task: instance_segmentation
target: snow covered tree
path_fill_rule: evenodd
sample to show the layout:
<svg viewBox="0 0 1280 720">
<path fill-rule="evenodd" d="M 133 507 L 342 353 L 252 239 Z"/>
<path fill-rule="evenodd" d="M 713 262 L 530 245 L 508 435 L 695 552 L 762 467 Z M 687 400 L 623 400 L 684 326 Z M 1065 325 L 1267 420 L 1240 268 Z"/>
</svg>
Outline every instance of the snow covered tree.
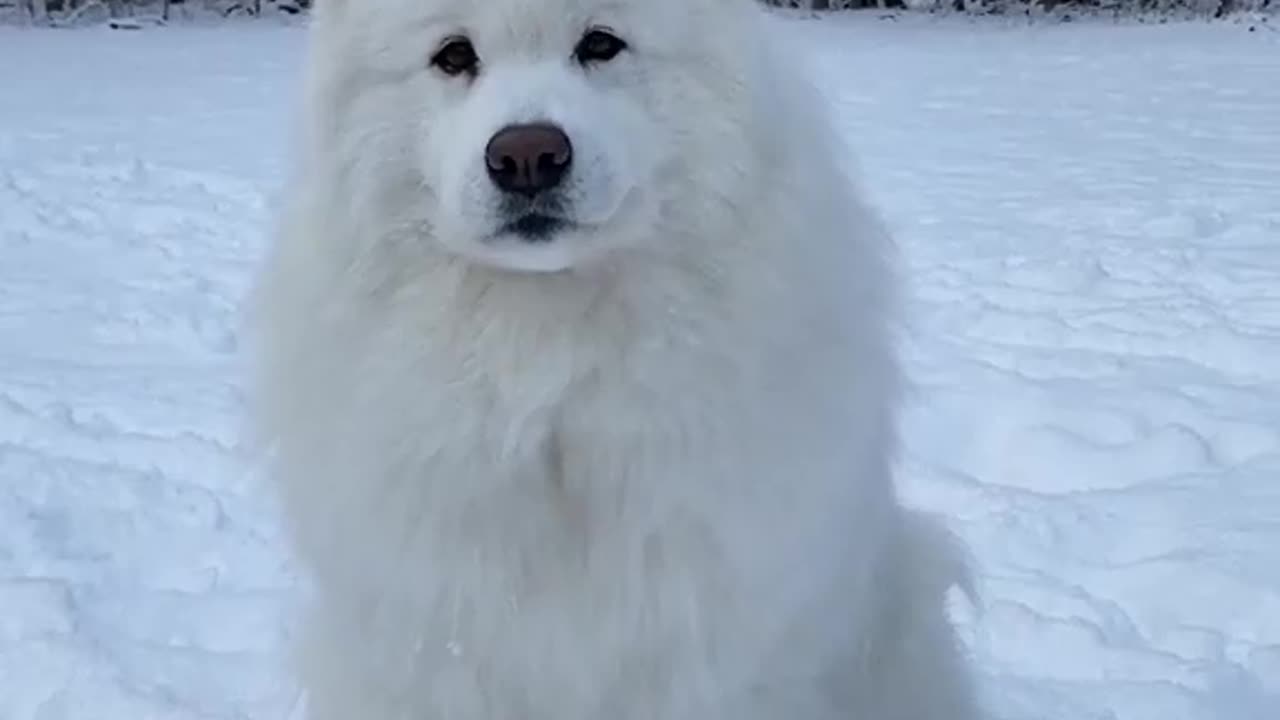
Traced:
<svg viewBox="0 0 1280 720">
<path fill-rule="evenodd" d="M 49 15 L 47 0 L 27 0 L 26 5 L 31 16 L 36 22 L 43 23 L 48 21 Z"/>
</svg>

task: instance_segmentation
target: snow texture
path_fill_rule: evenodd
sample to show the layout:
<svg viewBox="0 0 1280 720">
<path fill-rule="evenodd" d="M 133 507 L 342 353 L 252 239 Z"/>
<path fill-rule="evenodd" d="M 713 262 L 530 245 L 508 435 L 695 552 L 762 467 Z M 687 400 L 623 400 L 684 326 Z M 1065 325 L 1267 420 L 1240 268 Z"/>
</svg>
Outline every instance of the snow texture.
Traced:
<svg viewBox="0 0 1280 720">
<path fill-rule="evenodd" d="M 1280 34 L 1228 24 L 1018 26 L 953 19 L 885 22 L 864 16 L 788 26 L 814 48 L 812 60 L 857 149 L 863 176 L 900 238 L 911 295 L 907 357 L 915 387 L 907 417 L 902 482 L 911 502 L 940 512 L 972 546 L 984 598 L 980 611 L 955 606 L 993 708 L 1010 720 L 1277 720 L 1280 712 Z M 0 717 L 4 720 L 274 720 L 288 717 L 297 700 L 282 672 L 294 578 L 276 527 L 276 516 L 243 443 L 241 303 L 264 245 L 283 169 L 302 38 L 300 30 L 262 25 L 0 33 L 0 357 Z"/>
</svg>

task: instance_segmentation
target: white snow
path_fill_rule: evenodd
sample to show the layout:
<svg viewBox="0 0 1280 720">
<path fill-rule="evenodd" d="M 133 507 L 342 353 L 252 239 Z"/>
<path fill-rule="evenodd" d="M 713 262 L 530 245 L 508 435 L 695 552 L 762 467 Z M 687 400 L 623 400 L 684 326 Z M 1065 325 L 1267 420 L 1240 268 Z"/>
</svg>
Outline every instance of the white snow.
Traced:
<svg viewBox="0 0 1280 720">
<path fill-rule="evenodd" d="M 1280 712 L 1280 33 L 1231 24 L 1110 25 L 1096 22 L 1036 26 L 956 20 L 880 21 L 861 13 L 849 19 L 789 26 L 815 48 L 812 59 L 859 153 L 864 178 L 901 240 L 911 297 L 908 357 L 916 389 L 907 418 L 903 484 L 911 501 L 943 513 L 972 546 L 985 601 L 980 615 L 956 605 L 992 705 L 1010 720 L 1277 720 Z M 271 505 L 245 456 L 237 338 L 241 300 L 265 240 L 283 164 L 302 33 L 262 23 L 213 28 L 173 27 L 127 32 L 0 30 L 0 396 L 0 717 L 4 720 L 273 720 L 287 717 L 295 698 L 281 671 L 292 578 Z"/>
</svg>

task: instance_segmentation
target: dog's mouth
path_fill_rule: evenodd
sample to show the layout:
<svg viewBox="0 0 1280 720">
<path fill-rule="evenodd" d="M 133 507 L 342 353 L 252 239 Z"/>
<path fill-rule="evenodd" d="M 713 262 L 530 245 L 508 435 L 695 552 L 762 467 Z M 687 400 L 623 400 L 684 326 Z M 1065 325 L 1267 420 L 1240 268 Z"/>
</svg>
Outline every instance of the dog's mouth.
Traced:
<svg viewBox="0 0 1280 720">
<path fill-rule="evenodd" d="M 534 243 L 541 243 L 550 242 L 556 234 L 571 226 L 571 222 L 560 216 L 537 212 L 527 212 L 501 226 L 500 234 L 512 234 L 527 242 Z"/>
<path fill-rule="evenodd" d="M 500 216 L 503 221 L 496 232 L 496 237 L 511 236 L 529 244 L 542 244 L 552 242 L 557 235 L 575 224 L 569 217 L 563 197 L 556 194 L 527 199 L 505 198 L 500 208 Z"/>
</svg>

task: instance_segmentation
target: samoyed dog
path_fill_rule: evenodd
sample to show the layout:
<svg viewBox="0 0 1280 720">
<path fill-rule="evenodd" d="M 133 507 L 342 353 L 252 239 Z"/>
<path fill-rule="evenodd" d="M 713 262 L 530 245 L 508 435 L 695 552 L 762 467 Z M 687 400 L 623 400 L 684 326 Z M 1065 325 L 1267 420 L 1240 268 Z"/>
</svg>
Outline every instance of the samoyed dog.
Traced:
<svg viewBox="0 0 1280 720">
<path fill-rule="evenodd" d="M 960 554 L 937 524 L 899 504 L 891 475 L 898 372 L 891 334 L 895 310 L 889 243 L 839 165 L 844 152 L 793 52 L 780 47 L 767 15 L 750 0 L 320 0 L 313 21 L 298 165 L 279 234 L 258 287 L 256 398 L 293 547 L 309 581 L 296 665 L 311 720 L 969 720 L 976 716 L 968 670 L 944 607 L 948 588 L 965 582 Z"/>
</svg>

